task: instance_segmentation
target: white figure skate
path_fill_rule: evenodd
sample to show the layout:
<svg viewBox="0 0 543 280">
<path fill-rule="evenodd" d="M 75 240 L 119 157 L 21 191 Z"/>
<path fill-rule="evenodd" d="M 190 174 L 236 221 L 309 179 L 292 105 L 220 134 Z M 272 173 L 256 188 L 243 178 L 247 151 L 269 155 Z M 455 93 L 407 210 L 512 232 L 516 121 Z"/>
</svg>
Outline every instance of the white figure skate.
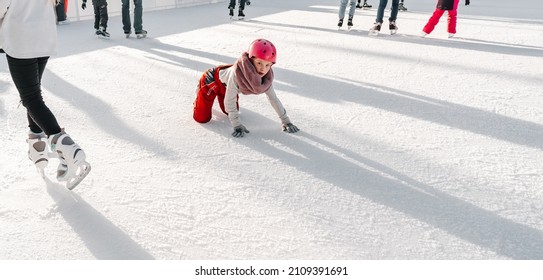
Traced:
<svg viewBox="0 0 543 280">
<path fill-rule="evenodd" d="M 66 186 L 70 191 L 74 188 L 87 176 L 91 169 L 90 164 L 86 160 L 86 156 L 83 150 L 73 141 L 69 135 L 62 131 L 61 133 L 49 136 L 49 143 L 52 151 L 56 154 L 60 161 L 57 171 L 57 181 L 66 181 Z M 52 142 L 56 139 L 55 143 Z"/>
</svg>

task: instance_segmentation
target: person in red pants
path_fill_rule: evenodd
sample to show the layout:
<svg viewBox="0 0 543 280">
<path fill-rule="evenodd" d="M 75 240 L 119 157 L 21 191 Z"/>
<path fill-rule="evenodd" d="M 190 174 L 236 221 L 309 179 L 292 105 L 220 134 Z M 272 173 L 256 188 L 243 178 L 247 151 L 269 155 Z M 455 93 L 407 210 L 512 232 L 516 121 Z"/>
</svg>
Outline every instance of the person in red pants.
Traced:
<svg viewBox="0 0 543 280">
<path fill-rule="evenodd" d="M 257 95 L 265 92 L 271 105 L 277 114 L 282 124 L 282 130 L 289 133 L 295 133 L 299 130 L 290 120 L 273 87 L 274 74 L 271 66 L 276 63 L 276 49 L 272 42 L 265 39 L 257 39 L 251 43 L 248 50 L 241 55 L 234 64 L 222 65 L 211 68 L 204 72 L 200 79 L 197 89 L 197 95 L 194 104 L 193 119 L 199 123 L 206 123 L 210 121 L 212 117 L 212 108 L 215 98 L 217 98 L 221 109 L 228 117 L 234 129 L 232 136 L 237 137 L 242 137 L 250 131 L 242 124 L 240 119 L 238 99 L 240 93 L 244 95 Z"/>
<path fill-rule="evenodd" d="M 439 21 L 444 12 L 448 10 L 448 20 L 447 31 L 449 34 L 449 38 L 451 38 L 456 34 L 457 12 L 458 5 L 460 0 L 438 0 L 436 8 L 433 14 L 427 23 L 424 27 L 422 31 L 422 37 L 424 37 L 432 32 Z M 471 0 L 465 0 L 465 5 L 469 5 Z"/>
</svg>

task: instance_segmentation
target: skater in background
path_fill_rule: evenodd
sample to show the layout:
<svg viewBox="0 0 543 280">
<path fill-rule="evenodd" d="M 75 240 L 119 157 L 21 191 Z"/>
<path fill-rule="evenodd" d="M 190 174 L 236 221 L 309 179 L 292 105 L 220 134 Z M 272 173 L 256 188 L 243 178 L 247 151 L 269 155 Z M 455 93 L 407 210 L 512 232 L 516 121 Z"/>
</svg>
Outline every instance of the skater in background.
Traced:
<svg viewBox="0 0 543 280">
<path fill-rule="evenodd" d="M 388 0 L 380 0 L 379 6 L 378 8 L 376 20 L 373 26 L 370 30 L 368 35 L 378 35 L 381 29 L 383 23 L 384 13 L 386 7 L 388 3 Z M 392 0 L 391 14 L 389 20 L 389 29 L 391 35 L 396 33 L 398 28 L 397 27 L 396 22 L 398 11 L 399 4 L 399 0 Z"/>
<path fill-rule="evenodd" d="M 424 37 L 432 32 L 439 21 L 441 17 L 446 10 L 448 13 L 448 18 L 447 27 L 448 37 L 451 38 L 456 34 L 457 12 L 458 5 L 460 0 L 438 0 L 437 3 L 436 8 L 433 14 L 429 19 L 427 23 L 423 28 L 421 36 Z M 465 0 L 465 5 L 469 5 L 471 0 Z"/>
<path fill-rule="evenodd" d="M 143 15 L 142 0 L 121 0 L 122 4 L 122 16 L 123 30 L 126 38 L 129 38 L 131 33 L 131 29 L 130 6 L 130 1 L 133 1 L 134 7 L 134 21 L 133 25 L 136 36 L 139 39 L 147 37 L 147 31 L 143 29 L 143 22 L 142 17 Z"/>
<path fill-rule="evenodd" d="M 243 13 L 246 4 L 246 0 L 239 0 L 239 4 L 238 17 L 239 19 L 243 19 L 245 16 L 244 11 Z M 228 5 L 229 12 L 229 16 L 232 18 L 234 15 L 234 11 L 236 4 L 236 0 L 230 0 L 229 7 Z"/>
<path fill-rule="evenodd" d="M 361 0 L 357 0 L 357 3 L 356 8 L 363 9 L 361 8 L 366 9 L 368 9 L 372 7 L 372 5 L 367 4 L 367 0 L 364 0 L 364 2 L 361 6 Z"/>
<path fill-rule="evenodd" d="M 0 46 L 6 54 L 10 74 L 19 93 L 22 105 L 26 108 L 29 131 L 27 142 L 29 146 L 28 157 L 43 174 L 43 170 L 48 164 L 48 147 L 57 155 L 60 162 L 57 171 L 57 177 L 58 181 L 67 180 L 67 188 L 73 188 L 90 172 L 90 165 L 85 162 L 85 153 L 59 125 L 56 118 L 46 105 L 42 97 L 41 80 L 50 55 L 56 53 L 57 35 L 57 30 L 53 4 L 52 0 L 0 0 Z"/>
<path fill-rule="evenodd" d="M 407 11 L 407 9 L 404 5 L 404 0 L 400 0 L 399 7 L 398 9 L 401 11 Z"/>
<path fill-rule="evenodd" d="M 277 55 L 275 46 L 269 41 L 265 39 L 257 39 L 250 44 L 248 51 L 243 53 L 233 65 L 221 65 L 207 70 L 202 76 L 197 87 L 196 98 L 194 102 L 194 107 L 193 116 L 194 120 L 200 123 L 206 123 L 210 121 L 212 117 L 212 108 L 215 98 L 217 98 L 222 112 L 227 115 L 234 129 L 232 136 L 237 137 L 242 137 L 250 131 L 240 121 L 238 98 L 239 93 L 246 95 L 257 95 L 265 92 L 271 105 L 281 120 L 282 126 L 282 130 L 289 133 L 294 133 L 300 130 L 290 121 L 285 109 L 277 96 L 273 86 L 274 73 L 272 67 L 276 62 Z"/>
<path fill-rule="evenodd" d="M 65 0 L 56 0 L 56 5 L 55 9 L 56 13 L 57 24 L 61 25 L 68 24 L 69 24 L 69 21 L 67 19 L 66 8 L 66 4 Z"/>
<path fill-rule="evenodd" d="M 338 16 L 339 16 L 338 27 L 339 28 L 341 28 L 343 24 L 347 5 L 349 2 L 349 16 L 347 25 L 349 30 L 353 25 L 353 19 L 355 12 L 355 8 L 356 4 L 355 0 L 340 0 L 340 4 Z"/>
<path fill-rule="evenodd" d="M 108 5 L 106 0 L 91 0 L 94 8 L 94 14 L 95 18 L 94 25 L 95 33 L 97 37 L 105 39 L 109 39 L 111 35 L 107 32 L 108 14 L 107 5 Z M 83 0 L 81 7 L 84 11 L 87 6 L 87 0 Z"/>
</svg>

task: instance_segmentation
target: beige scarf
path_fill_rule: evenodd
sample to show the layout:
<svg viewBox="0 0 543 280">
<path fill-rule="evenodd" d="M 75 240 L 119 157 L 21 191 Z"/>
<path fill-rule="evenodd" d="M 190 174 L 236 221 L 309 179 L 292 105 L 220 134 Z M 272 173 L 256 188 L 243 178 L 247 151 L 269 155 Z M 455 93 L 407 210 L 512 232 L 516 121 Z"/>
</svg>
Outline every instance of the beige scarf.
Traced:
<svg viewBox="0 0 543 280">
<path fill-rule="evenodd" d="M 268 90 L 271 86 L 273 81 L 274 75 L 272 69 L 263 77 L 261 78 L 257 72 L 255 67 L 251 61 L 246 51 L 240 57 L 234 64 L 235 70 L 235 80 L 242 94 L 259 94 L 264 92 Z"/>
</svg>

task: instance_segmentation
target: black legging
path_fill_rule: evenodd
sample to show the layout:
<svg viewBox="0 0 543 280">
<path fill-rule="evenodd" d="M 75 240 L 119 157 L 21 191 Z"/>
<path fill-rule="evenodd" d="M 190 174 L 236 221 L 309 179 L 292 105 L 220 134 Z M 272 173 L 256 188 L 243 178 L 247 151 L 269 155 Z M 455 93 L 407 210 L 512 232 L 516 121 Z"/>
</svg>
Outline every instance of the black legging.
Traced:
<svg viewBox="0 0 543 280">
<path fill-rule="evenodd" d="M 6 54 L 9 69 L 13 80 L 19 92 L 20 98 L 23 105 L 27 110 L 27 116 L 30 130 L 36 133 L 45 132 L 46 135 L 53 135 L 61 132 L 60 127 L 54 115 L 46 105 L 43 100 L 41 88 L 41 79 L 49 57 L 34 58 L 28 59 L 20 59 L 14 58 Z"/>
<path fill-rule="evenodd" d="M 245 6 L 246 0 L 240 0 L 239 3 L 239 10 L 244 10 Z M 236 4 L 236 0 L 230 0 L 229 9 L 235 9 Z"/>
<path fill-rule="evenodd" d="M 95 19 L 94 23 L 94 27 L 97 31 L 100 27 L 103 27 L 105 31 L 106 30 L 108 25 L 108 12 L 107 8 L 108 4 L 107 4 L 106 0 L 93 0 L 92 3 L 93 3 Z"/>
</svg>

